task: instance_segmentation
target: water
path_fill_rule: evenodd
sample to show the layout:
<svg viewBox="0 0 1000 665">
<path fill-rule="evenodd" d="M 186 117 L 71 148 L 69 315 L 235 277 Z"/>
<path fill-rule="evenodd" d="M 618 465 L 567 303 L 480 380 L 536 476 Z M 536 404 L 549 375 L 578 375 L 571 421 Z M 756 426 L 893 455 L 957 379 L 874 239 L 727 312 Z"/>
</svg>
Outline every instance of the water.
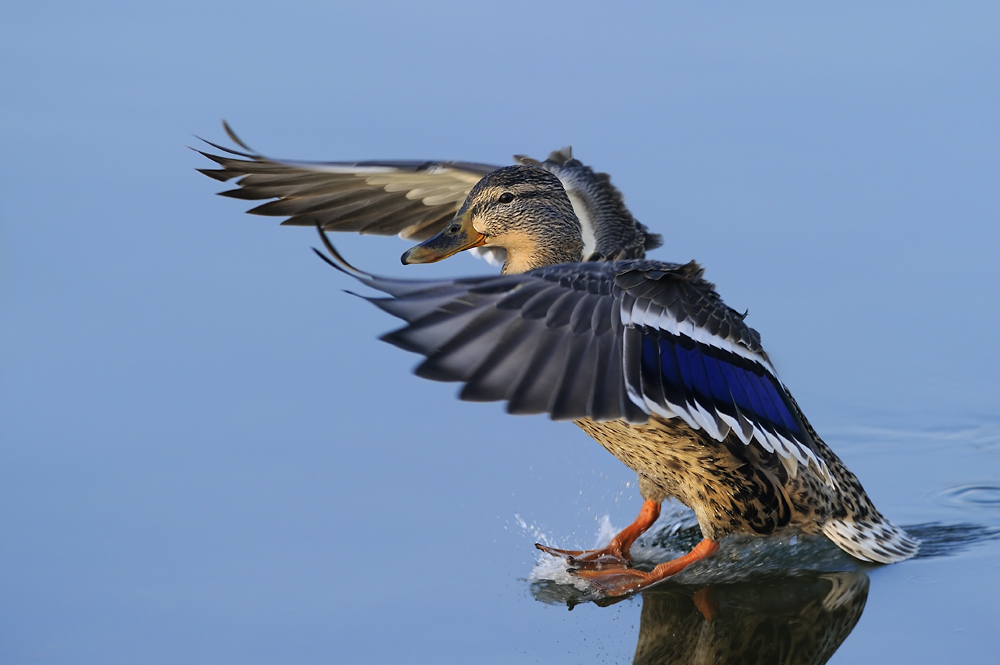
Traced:
<svg viewBox="0 0 1000 665">
<path fill-rule="evenodd" d="M 603 5 L 341 6 L 336 3 L 174 3 L 151 9 L 120 3 L 15 3 L 0 22 L 0 147 L 0 631 L 0 663 L 667 662 L 995 663 L 1000 579 L 1000 388 L 997 158 L 1000 153 L 997 10 L 989 4 L 716 8 L 658 3 L 612 11 Z M 496 405 L 459 403 L 453 387 L 413 378 L 414 357 L 376 340 L 396 322 L 340 289 L 357 287 L 311 255 L 314 233 L 243 214 L 246 203 L 213 196 L 221 187 L 198 174 L 192 132 L 220 141 L 223 115 L 256 149 L 302 159 L 447 158 L 506 163 L 513 152 L 542 156 L 562 144 L 615 179 L 638 218 L 668 240 L 655 258 L 701 261 L 729 305 L 749 313 L 780 373 L 815 426 L 863 483 L 882 513 L 923 539 L 920 557 L 892 566 L 860 565 L 820 538 L 727 539 L 717 556 L 640 596 L 604 606 L 539 557 L 534 542 L 589 547 L 632 519 L 640 505 L 634 475 L 571 424 L 508 416 Z M 453 275 L 492 270 L 469 257 L 404 269 L 399 239 L 337 237 L 338 248 L 359 267 L 387 274 Z M 639 550 L 648 564 L 684 550 L 697 538 L 687 513 L 673 507 Z"/>
</svg>

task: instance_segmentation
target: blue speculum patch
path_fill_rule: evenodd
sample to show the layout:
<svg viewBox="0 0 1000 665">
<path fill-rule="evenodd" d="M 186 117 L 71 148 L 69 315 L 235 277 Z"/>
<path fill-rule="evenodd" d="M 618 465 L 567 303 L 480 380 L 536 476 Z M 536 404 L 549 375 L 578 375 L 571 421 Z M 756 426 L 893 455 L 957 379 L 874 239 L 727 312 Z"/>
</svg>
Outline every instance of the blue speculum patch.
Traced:
<svg viewBox="0 0 1000 665">
<path fill-rule="evenodd" d="M 653 400 L 664 405 L 669 402 L 682 406 L 686 403 L 696 402 L 703 407 L 734 417 L 739 413 L 756 424 L 786 437 L 802 441 L 804 433 L 784 390 L 773 376 L 760 364 L 726 350 L 700 343 L 685 336 L 659 330 L 645 329 L 642 339 L 641 372 L 643 394 Z"/>
</svg>

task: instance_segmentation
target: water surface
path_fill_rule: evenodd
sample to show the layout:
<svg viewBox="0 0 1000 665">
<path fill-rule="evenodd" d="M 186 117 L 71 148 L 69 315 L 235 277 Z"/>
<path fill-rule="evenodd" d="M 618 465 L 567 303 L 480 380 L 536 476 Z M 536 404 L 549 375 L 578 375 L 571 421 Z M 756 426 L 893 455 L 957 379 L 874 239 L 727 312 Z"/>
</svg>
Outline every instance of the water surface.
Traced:
<svg viewBox="0 0 1000 665">
<path fill-rule="evenodd" d="M 30 3 L 14 0 L 0 23 L 0 517 L 0 661 L 12 663 L 621 663 L 686 662 L 995 663 L 1000 581 L 1000 352 L 997 348 L 1000 227 L 1000 52 L 998 8 L 990 3 L 716 7 L 664 2 L 610 9 L 605 4 L 511 2 L 497 5 L 289 3 Z M 505 415 L 497 405 L 459 403 L 452 387 L 412 377 L 414 357 L 377 340 L 395 321 L 342 289 L 356 287 L 311 255 L 314 233 L 245 215 L 243 202 L 213 196 L 222 187 L 199 174 L 194 133 L 222 141 L 221 116 L 263 153 L 298 159 L 459 159 L 506 164 L 514 152 L 540 157 L 563 145 L 614 178 L 638 219 L 667 238 L 656 259 L 702 262 L 728 304 L 749 314 L 781 376 L 822 436 L 860 478 L 881 512 L 925 540 L 920 558 L 887 567 L 861 565 L 820 539 L 727 540 L 716 558 L 641 596 L 604 607 L 547 578 L 532 543 L 592 546 L 602 533 L 630 522 L 640 505 L 633 474 L 572 425 Z M 397 262 L 406 242 L 343 236 L 337 246 L 358 266 L 385 274 L 456 275 L 490 270 L 466 256 L 409 271 Z M 647 548 L 650 558 L 682 549 L 697 537 L 683 511 L 671 510 Z"/>
</svg>

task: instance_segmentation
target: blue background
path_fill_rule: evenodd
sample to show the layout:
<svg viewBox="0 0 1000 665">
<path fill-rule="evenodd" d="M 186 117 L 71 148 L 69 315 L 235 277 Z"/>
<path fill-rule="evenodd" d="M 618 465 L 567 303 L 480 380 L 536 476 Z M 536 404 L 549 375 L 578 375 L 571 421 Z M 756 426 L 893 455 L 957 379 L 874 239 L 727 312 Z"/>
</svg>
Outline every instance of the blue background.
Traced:
<svg viewBox="0 0 1000 665">
<path fill-rule="evenodd" d="M 221 187 L 193 170 L 210 164 L 184 146 L 225 139 L 218 120 L 225 116 L 250 145 L 271 156 L 304 159 L 443 158 L 507 164 L 514 152 L 540 157 L 568 143 L 582 160 L 612 174 L 636 216 L 666 239 L 656 259 L 702 262 L 728 304 L 749 314 L 783 378 L 818 429 L 859 476 L 882 511 L 901 524 L 934 521 L 999 523 L 998 500 L 970 509 L 946 498 L 972 483 L 1000 493 L 1000 371 L 997 250 L 1000 245 L 1000 11 L 993 3 L 757 3 L 339 3 L 174 2 L 170 4 L 29 2 L 7 2 L 0 25 L 0 648 L 3 662 L 107 663 L 448 662 L 620 662 L 632 657 L 641 601 L 574 610 L 538 603 L 527 589 L 535 536 L 517 517 L 566 545 L 591 545 L 600 516 L 625 525 L 640 505 L 632 474 L 570 424 L 506 416 L 500 406 L 458 403 L 454 386 L 424 382 L 407 373 L 416 358 L 376 340 L 395 320 L 339 290 L 354 286 L 311 255 L 315 233 L 244 215 L 245 203 L 213 196 Z M 832 662 L 993 662 L 999 548 L 985 544 L 953 559 L 912 562 L 875 570 L 866 615 Z M 434 266 L 403 268 L 399 239 L 337 236 L 338 245 L 354 264 L 384 274 L 420 276 L 487 272 L 490 267 L 465 255 Z"/>
</svg>

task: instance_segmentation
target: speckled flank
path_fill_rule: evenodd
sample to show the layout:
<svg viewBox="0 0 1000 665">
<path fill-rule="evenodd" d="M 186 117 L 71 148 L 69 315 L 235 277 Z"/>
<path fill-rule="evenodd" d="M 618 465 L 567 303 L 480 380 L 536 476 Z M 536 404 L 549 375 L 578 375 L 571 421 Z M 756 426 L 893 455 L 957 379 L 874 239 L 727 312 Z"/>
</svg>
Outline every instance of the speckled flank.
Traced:
<svg viewBox="0 0 1000 665">
<path fill-rule="evenodd" d="M 860 559 L 880 563 L 893 563 L 907 559 L 915 555 L 919 548 L 919 542 L 887 519 L 875 508 L 858 479 L 818 435 L 799 409 L 800 417 L 819 450 L 820 455 L 826 461 L 837 486 L 837 490 L 830 503 L 829 513 L 822 523 L 823 533 L 842 549 Z M 794 398 L 789 395 L 790 400 L 798 408 Z"/>
<path fill-rule="evenodd" d="M 632 425 L 620 420 L 600 423 L 585 418 L 574 422 L 639 475 L 640 492 L 645 499 L 659 501 L 672 496 L 694 510 L 704 537 L 715 540 L 733 533 L 769 534 L 787 525 L 808 534 L 824 533 L 840 547 L 860 559 L 885 563 L 906 559 L 916 553 L 917 543 L 879 514 L 866 495 L 859 481 L 809 426 L 810 431 L 837 485 L 831 488 L 811 466 L 799 466 L 793 478 L 779 455 L 755 445 L 745 445 L 732 433 L 719 443 L 702 430 L 694 430 L 679 418 L 665 419 L 653 416 L 645 425 Z"/>
<path fill-rule="evenodd" d="M 599 423 L 584 419 L 574 422 L 616 457 L 638 473 L 642 496 L 647 500 L 661 501 L 672 496 L 694 510 L 705 538 L 715 540 L 734 532 L 767 534 L 790 523 L 793 517 L 792 502 L 786 490 L 788 476 L 777 455 L 746 446 L 732 435 L 733 441 L 716 442 L 700 430 L 694 430 L 679 418 L 667 419 L 654 417 L 645 425 L 631 425 L 621 420 Z"/>
</svg>

